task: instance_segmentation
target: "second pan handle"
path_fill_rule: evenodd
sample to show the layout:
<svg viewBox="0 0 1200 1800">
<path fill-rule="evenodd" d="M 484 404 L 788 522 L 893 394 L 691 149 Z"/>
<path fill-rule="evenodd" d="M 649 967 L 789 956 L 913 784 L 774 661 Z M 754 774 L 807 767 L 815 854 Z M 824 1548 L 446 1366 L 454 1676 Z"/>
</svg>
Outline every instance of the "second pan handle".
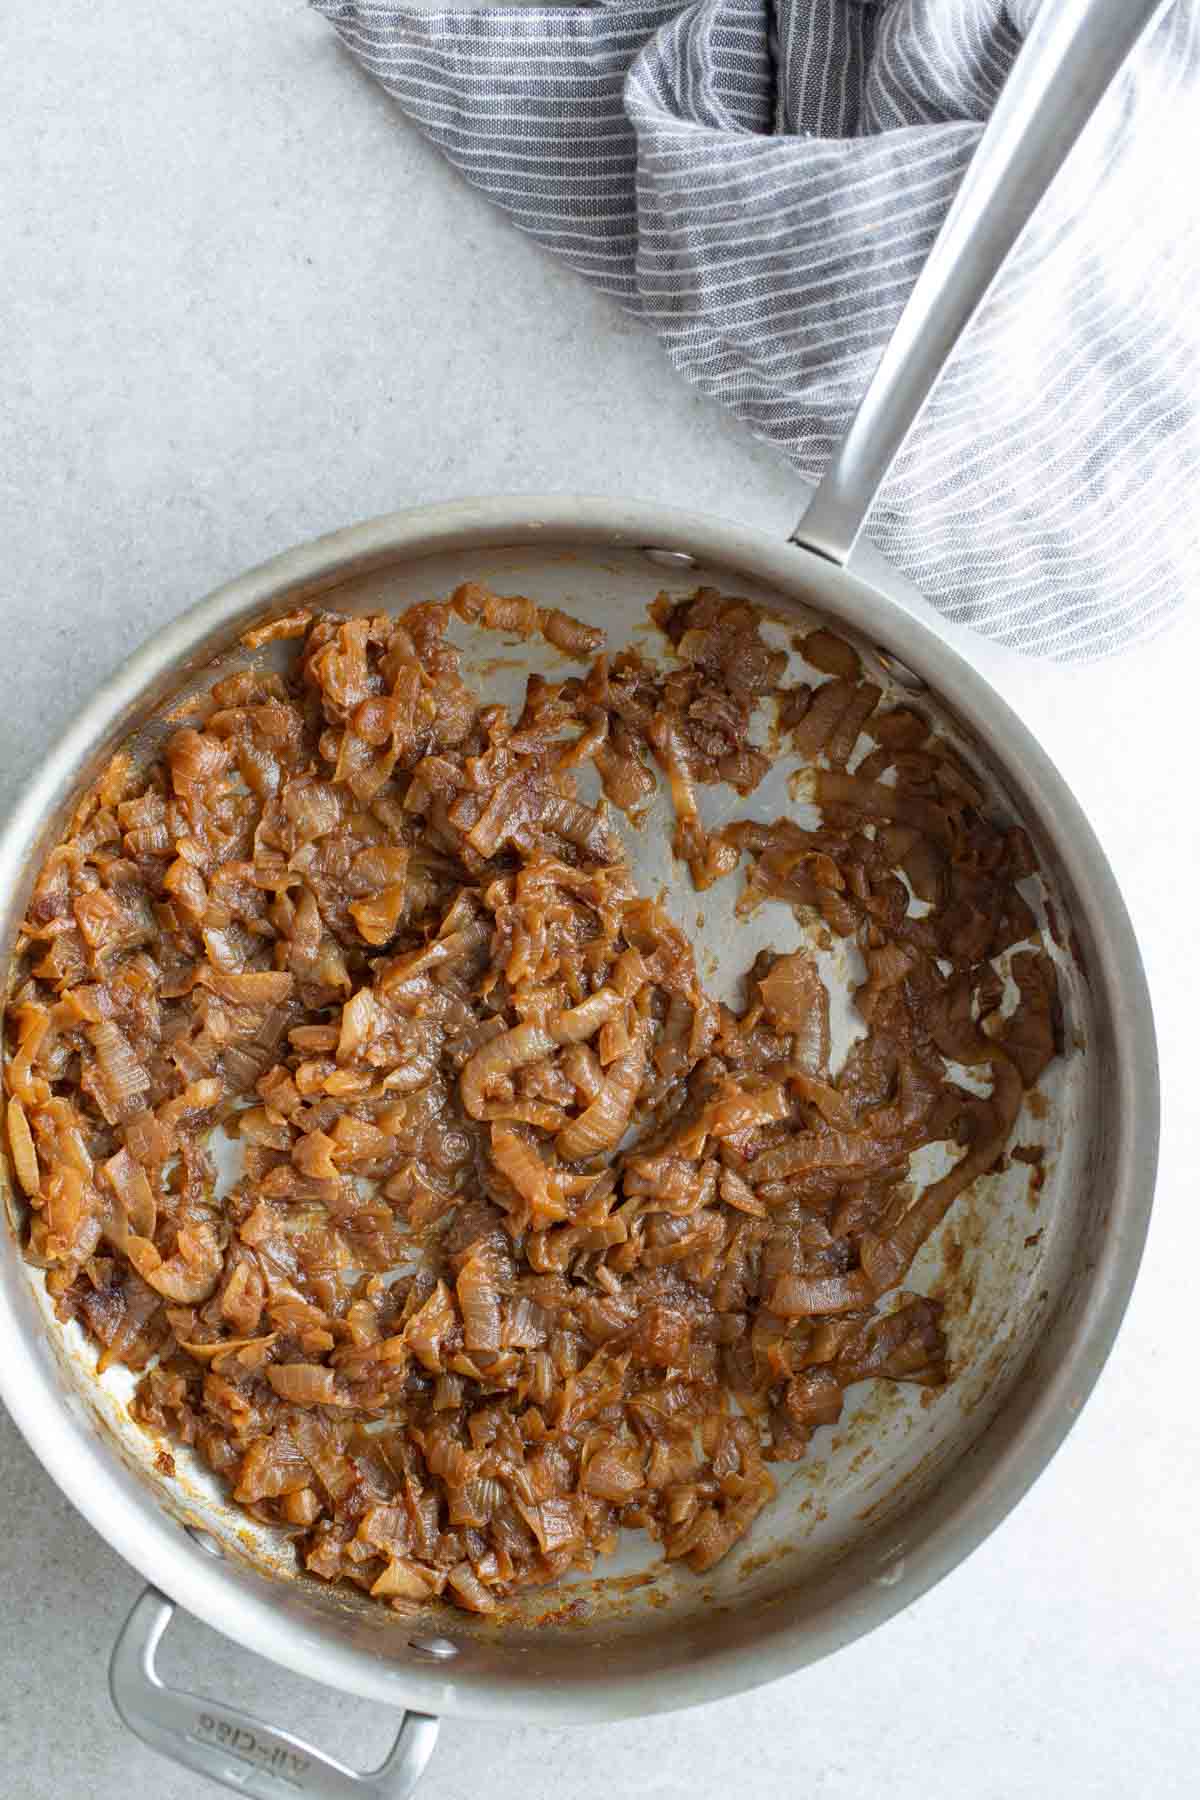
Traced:
<svg viewBox="0 0 1200 1800">
<path fill-rule="evenodd" d="M 1173 0 L 1044 0 L 1006 81 L 955 198 L 859 406 L 809 506 L 789 540 L 839 565 L 845 565 L 885 478 L 955 348 L 1005 260 L 1105 92 L 1143 33 L 1167 11 Z"/>
<path fill-rule="evenodd" d="M 163 1684 L 154 1664 L 158 1644 L 174 1612 L 174 1602 L 150 1586 L 136 1603 L 116 1643 L 110 1665 L 110 1689 L 116 1710 L 128 1728 L 159 1754 L 243 1795 L 273 1800 L 409 1800 L 437 1743 L 438 1719 L 414 1712 L 403 1713 L 395 1743 L 381 1768 L 363 1773 L 350 1769 L 311 1744 L 224 1703 L 197 1697 Z"/>
</svg>

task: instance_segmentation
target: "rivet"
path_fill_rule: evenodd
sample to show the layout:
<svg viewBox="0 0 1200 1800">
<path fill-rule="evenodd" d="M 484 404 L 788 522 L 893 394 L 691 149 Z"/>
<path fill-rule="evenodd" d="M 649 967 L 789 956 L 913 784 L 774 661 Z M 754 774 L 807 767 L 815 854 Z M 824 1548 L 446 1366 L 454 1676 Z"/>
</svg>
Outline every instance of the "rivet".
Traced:
<svg viewBox="0 0 1200 1800">
<path fill-rule="evenodd" d="M 691 568 L 696 566 L 696 558 L 688 553 L 664 548 L 644 547 L 643 553 L 647 559 L 656 564 L 667 567 Z"/>
<path fill-rule="evenodd" d="M 186 1526 L 186 1531 L 195 1543 L 213 1557 L 219 1559 L 223 1558 L 224 1553 L 219 1543 L 211 1534 L 195 1526 Z"/>
<path fill-rule="evenodd" d="M 459 1646 L 446 1638 L 438 1637 L 423 1637 L 409 1640 L 409 1647 L 421 1655 L 434 1660 L 449 1660 L 459 1655 Z"/>
<path fill-rule="evenodd" d="M 885 671 L 900 685 L 913 693 L 927 690 L 927 683 L 909 667 L 889 652 L 876 645 L 876 654 Z"/>
</svg>

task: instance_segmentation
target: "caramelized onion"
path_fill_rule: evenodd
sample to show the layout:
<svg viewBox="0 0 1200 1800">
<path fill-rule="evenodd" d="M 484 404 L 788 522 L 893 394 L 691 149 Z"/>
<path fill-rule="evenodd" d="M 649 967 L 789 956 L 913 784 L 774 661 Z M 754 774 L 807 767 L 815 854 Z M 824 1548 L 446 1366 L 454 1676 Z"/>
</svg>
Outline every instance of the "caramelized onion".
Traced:
<svg viewBox="0 0 1200 1800">
<path fill-rule="evenodd" d="M 786 662 L 749 602 L 708 589 L 651 608 L 672 653 L 661 668 L 559 609 L 472 583 L 397 618 L 297 611 L 251 631 L 247 645 L 294 644 L 287 674 L 244 668 L 221 679 L 149 771 L 89 796 L 34 884 L 7 1022 L 8 1146 L 28 1207 L 25 1243 L 63 1320 L 76 1318 L 112 1363 L 139 1373 L 133 1413 L 149 1430 L 194 1449 L 239 1503 L 289 1531 L 303 1568 L 407 1611 L 441 1601 L 482 1614 L 613 1549 L 622 1526 L 650 1530 L 669 1558 L 706 1571 L 741 1539 L 774 1491 L 766 1460 L 793 1460 L 842 1415 L 846 1387 L 866 1378 L 933 1384 L 947 1377 L 939 1304 L 912 1294 L 882 1306 L 964 1187 L 993 1167 L 1060 1036 L 1055 971 L 1018 887 L 1034 867 L 1024 834 L 988 820 L 973 771 L 909 709 L 884 710 L 854 648 L 822 628 L 802 642 L 820 685 L 783 688 Z M 756 960 L 737 1011 L 704 993 L 689 940 L 658 901 L 639 897 L 607 809 L 576 784 L 594 774 L 615 807 L 636 811 L 654 792 L 656 763 L 675 805 L 675 848 L 701 889 L 748 861 L 740 909 L 785 903 L 828 948 L 834 933 L 862 955 L 858 1038 L 833 1073 L 828 995 L 811 947 Z M 554 682 L 532 676 L 516 715 L 470 692 L 446 632 L 451 616 L 595 662 Z M 780 727 L 807 758 L 821 825 L 741 820 L 705 830 L 702 789 L 754 790 L 768 766 L 761 710 L 778 700 Z M 924 1192 L 908 1177 L 911 1152 L 941 1141 L 959 1160 Z M 242 1158 L 232 1183 L 218 1181 L 218 1126 Z M 956 1088 L 946 1062 L 972 1065 L 987 1093 Z M 875 745 L 846 773 L 863 732 Z"/>
</svg>

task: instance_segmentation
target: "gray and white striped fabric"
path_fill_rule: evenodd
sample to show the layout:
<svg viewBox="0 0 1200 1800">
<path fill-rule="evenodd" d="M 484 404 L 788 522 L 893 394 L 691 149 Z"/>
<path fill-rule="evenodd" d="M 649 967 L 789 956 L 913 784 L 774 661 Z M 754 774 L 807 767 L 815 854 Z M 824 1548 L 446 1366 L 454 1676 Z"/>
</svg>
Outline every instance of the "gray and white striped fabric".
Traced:
<svg viewBox="0 0 1200 1800">
<path fill-rule="evenodd" d="M 949 204 L 1037 0 L 667 0 L 604 0 L 593 6 L 430 11 L 373 0 L 313 0 L 353 54 L 465 176 L 521 228 L 658 332 L 675 367 L 784 451 L 801 471 L 817 477 L 851 412 Z M 1176 0 L 1093 121 L 965 340 L 875 508 L 868 534 L 946 615 L 1023 649 L 1065 659 L 1095 658 L 1155 631 L 1200 580 L 1200 0 Z"/>
</svg>

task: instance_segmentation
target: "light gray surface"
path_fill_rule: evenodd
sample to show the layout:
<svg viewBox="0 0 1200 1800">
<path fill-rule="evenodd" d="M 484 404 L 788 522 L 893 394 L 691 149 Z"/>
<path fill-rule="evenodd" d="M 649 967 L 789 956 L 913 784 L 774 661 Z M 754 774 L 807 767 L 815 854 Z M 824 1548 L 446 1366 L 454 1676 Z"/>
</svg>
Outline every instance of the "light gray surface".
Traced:
<svg viewBox="0 0 1200 1800">
<path fill-rule="evenodd" d="M 484 209 L 406 129 L 295 0 L 165 0 L 139 8 L 135 52 L 129 0 L 69 9 L 11 0 L 0 18 L 0 609 L 10 694 L 0 719 L 0 803 L 95 680 L 151 629 L 225 576 L 298 539 L 398 504 L 496 489 L 586 489 L 705 507 L 786 532 L 796 505 L 786 468 L 673 378 L 658 348 Z M 448 1725 L 422 1792 L 434 1800 L 687 1795 L 806 1793 L 820 1800 L 1023 1800 L 1112 1800 L 1194 1794 L 1195 1682 L 1200 1656 L 1194 1493 L 1200 1472 L 1187 1342 L 1200 1237 L 1193 1176 L 1200 1152 L 1190 1020 L 1200 1001 L 1189 923 L 1200 860 L 1195 824 L 1190 682 L 1200 644 L 1196 621 L 1122 661 L 1069 676 L 978 647 L 975 658 L 1041 734 L 1095 819 L 1142 933 L 1163 1041 L 1166 1124 L 1159 1209 L 1143 1276 L 1118 1351 L 1077 1431 L 1032 1495 L 966 1567 L 892 1625 L 819 1668 L 753 1696 L 642 1725 L 557 1733 Z M 57 1494 L 6 1421 L 0 1420 L 0 1702 L 6 1798 L 198 1800 L 215 1789 L 162 1763 L 122 1733 L 108 1707 L 103 1664 L 137 1581 Z M 389 1741 L 388 1717 L 272 1672 L 186 1620 L 167 1642 L 166 1673 L 301 1729 L 343 1756 L 372 1760 Z"/>
</svg>

